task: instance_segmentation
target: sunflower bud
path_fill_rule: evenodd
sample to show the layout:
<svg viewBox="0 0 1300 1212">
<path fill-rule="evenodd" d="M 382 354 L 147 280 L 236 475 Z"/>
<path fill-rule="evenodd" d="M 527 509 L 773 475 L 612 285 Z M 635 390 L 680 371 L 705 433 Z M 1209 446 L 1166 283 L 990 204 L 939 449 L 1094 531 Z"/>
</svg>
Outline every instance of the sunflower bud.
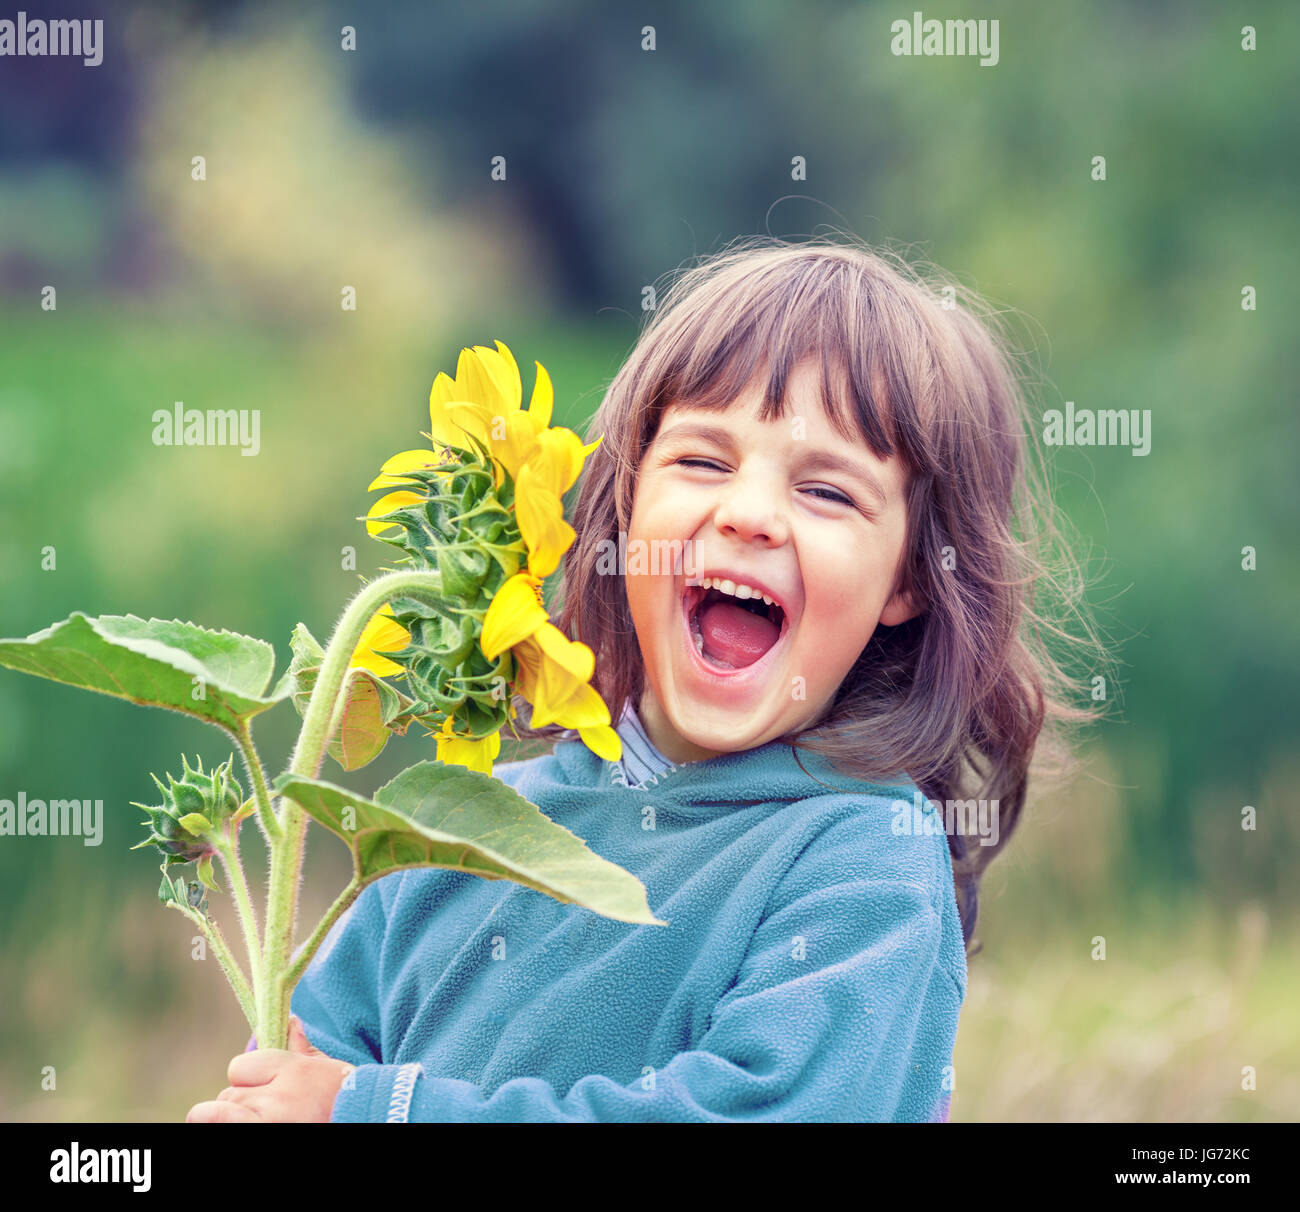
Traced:
<svg viewBox="0 0 1300 1212">
<path fill-rule="evenodd" d="M 183 756 L 183 777 L 178 781 L 169 774 L 166 788 L 154 775 L 154 781 L 164 798 L 159 807 L 133 803 L 147 813 L 149 819 L 143 823 L 151 827 L 150 836 L 133 849 L 152 844 L 165 855 L 165 866 L 198 860 L 212 856 L 216 832 L 239 811 L 243 798 L 241 788 L 231 773 L 233 756 L 211 772 L 205 772 L 200 758 L 196 769 L 191 769 Z"/>
</svg>

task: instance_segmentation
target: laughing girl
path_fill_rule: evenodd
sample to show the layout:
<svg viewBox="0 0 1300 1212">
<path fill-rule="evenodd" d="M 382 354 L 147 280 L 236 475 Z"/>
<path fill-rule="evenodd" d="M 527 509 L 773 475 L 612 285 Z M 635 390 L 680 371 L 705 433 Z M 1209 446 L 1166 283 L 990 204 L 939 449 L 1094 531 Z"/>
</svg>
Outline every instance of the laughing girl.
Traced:
<svg viewBox="0 0 1300 1212">
<path fill-rule="evenodd" d="M 396 873 L 370 885 L 326 940 L 294 994 L 294 1047 L 236 1057 L 225 1092 L 189 1118 L 363 1121 L 946 1121 L 957 1080 L 952 1061 L 982 871 L 1013 835 L 1035 747 L 1080 713 L 1065 705 L 1070 687 L 1039 641 L 1037 536 L 1053 532 L 1032 479 L 1023 398 L 1012 355 L 975 298 L 856 243 L 744 241 L 678 277 L 607 392 L 586 438 L 604 437 L 583 474 L 556 625 L 595 651 L 594 685 L 614 711 L 623 756 L 611 762 L 558 728 L 522 729 L 549 749 L 493 771 L 602 856 L 638 875 L 663 926 L 629 925 L 560 903 L 521 886 L 439 869 Z M 607 552 L 659 546 L 683 558 L 611 567 Z"/>
</svg>

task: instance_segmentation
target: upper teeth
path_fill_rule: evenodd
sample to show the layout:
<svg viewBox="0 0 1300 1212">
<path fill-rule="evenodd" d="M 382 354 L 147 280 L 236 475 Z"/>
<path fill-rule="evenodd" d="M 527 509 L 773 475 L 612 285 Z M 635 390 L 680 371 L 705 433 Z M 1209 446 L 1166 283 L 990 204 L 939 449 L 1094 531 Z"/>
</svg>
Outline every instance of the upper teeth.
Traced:
<svg viewBox="0 0 1300 1212">
<path fill-rule="evenodd" d="M 769 606 L 776 604 L 773 598 L 758 589 L 742 583 L 738 584 L 728 579 L 712 577 L 705 577 L 696 583 L 706 590 L 714 588 L 724 593 L 741 599 L 760 598 Z"/>
</svg>

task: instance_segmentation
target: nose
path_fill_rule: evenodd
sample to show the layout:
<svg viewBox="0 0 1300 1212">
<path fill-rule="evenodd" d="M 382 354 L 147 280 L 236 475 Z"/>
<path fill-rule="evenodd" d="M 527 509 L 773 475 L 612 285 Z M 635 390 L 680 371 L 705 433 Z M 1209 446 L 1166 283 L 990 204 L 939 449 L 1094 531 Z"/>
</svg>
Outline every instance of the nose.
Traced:
<svg viewBox="0 0 1300 1212">
<path fill-rule="evenodd" d="M 714 524 L 719 533 L 733 536 L 746 542 L 758 542 L 778 547 L 789 539 L 789 524 L 784 511 L 782 489 L 774 479 L 755 471 L 750 473 L 741 472 L 731 477 L 724 488 L 714 513 Z"/>
</svg>

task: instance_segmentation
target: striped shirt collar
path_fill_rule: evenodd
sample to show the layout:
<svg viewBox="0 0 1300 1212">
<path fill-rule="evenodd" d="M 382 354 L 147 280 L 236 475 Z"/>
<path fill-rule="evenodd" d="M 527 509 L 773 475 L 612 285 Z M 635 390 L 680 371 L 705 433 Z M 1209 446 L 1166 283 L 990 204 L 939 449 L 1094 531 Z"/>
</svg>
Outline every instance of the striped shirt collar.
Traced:
<svg viewBox="0 0 1300 1212">
<path fill-rule="evenodd" d="M 650 740 L 630 698 L 615 728 L 622 742 L 622 755 L 619 761 L 611 764 L 611 778 L 614 783 L 636 789 L 655 784 L 659 776 L 677 768 L 675 764 L 661 753 Z"/>
</svg>

